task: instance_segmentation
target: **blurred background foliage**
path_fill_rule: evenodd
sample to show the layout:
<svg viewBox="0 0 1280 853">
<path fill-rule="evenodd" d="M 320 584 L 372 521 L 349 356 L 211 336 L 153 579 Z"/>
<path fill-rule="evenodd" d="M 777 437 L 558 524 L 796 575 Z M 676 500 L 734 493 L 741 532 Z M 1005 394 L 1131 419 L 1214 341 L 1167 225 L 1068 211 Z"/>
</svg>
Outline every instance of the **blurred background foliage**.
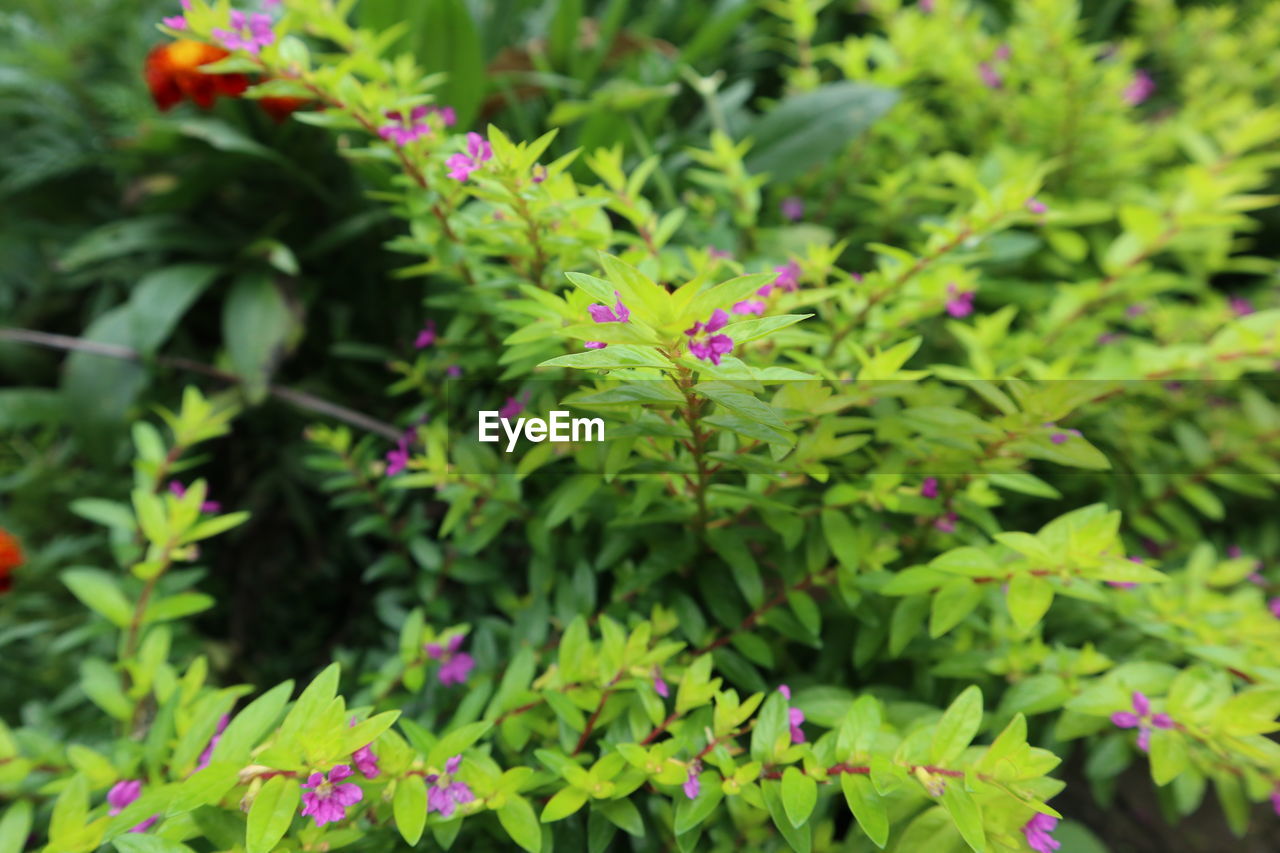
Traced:
<svg viewBox="0 0 1280 853">
<path fill-rule="evenodd" d="M 332 506 L 307 465 L 303 429 L 317 417 L 262 394 L 268 378 L 390 422 L 404 406 L 386 393 L 388 361 L 405 356 L 425 315 L 420 285 L 393 274 L 405 261 L 381 249 L 405 228 L 368 195 L 389 178 L 381 166 L 340 156 L 329 132 L 298 122 L 275 123 L 251 102 L 223 100 L 208 114 L 186 105 L 164 115 L 153 106 L 140 74 L 147 51 L 162 38 L 153 25 L 178 4 L 143 0 L 55 0 L 6 0 L 0 23 L 0 326 L 34 329 L 128 347 L 150 362 L 145 365 L 0 342 L 0 524 L 44 544 L 20 576 L 27 593 L 0 606 L 0 683 L 25 683 L 22 692 L 0 691 L 0 717 L 52 714 L 73 703 L 75 649 L 92 641 L 53 570 L 98 561 L 108 546 L 104 534 L 69 509 L 80 496 L 123 498 L 129 486 L 114 474 L 127 460 L 129 417 L 175 401 L 183 384 L 197 381 L 213 391 L 226 384 L 149 360 L 159 352 L 244 376 L 253 407 L 202 461 L 215 498 L 253 517 L 222 544 L 201 587 L 220 602 L 199 620 L 204 649 L 230 682 L 270 683 L 303 675 L 381 631 L 365 614 L 379 603 L 364 574 L 385 546 L 351 532 L 341 503 Z M 869 239 L 898 244 L 913 237 L 917 214 L 938 202 L 880 182 L 884 197 L 846 190 L 881 180 L 865 169 L 890 169 L 914 156 L 918 142 L 979 157 L 1000 140 L 1014 108 L 993 100 L 987 114 L 941 101 L 893 126 L 915 136 L 870 135 L 865 150 L 844 150 L 850 116 L 837 85 L 816 93 L 787 18 L 766 12 L 757 0 L 361 0 L 356 15 L 364 26 L 392 31 L 427 70 L 449 74 L 439 97 L 456 108 L 462 127 L 494 123 L 516 138 L 531 139 L 548 125 L 562 128 L 550 154 L 620 145 L 629 163 L 656 153 L 674 175 L 714 128 L 756 140 L 748 165 L 781 178 L 765 190 L 771 210 L 788 194 L 816 197 L 829 185 L 820 221 L 857 248 Z M 1055 173 L 1053 191 L 1068 196 L 1102 195 L 1160 161 L 1116 146 L 1112 129 L 1085 125 L 1077 170 Z M 1089 0 L 1081 5 L 1084 31 L 1093 42 L 1117 41 L 1134 31 L 1134 4 L 1121 0 Z M 870 25 L 856 2 L 841 2 L 819 18 L 800 43 L 830 46 Z M 1197 45 L 1153 35 L 1151 41 L 1183 65 L 1198 62 Z M 1060 139 L 1048 118 L 1021 138 L 1034 154 Z M 996 31 L 1015 13 L 1016 0 L 985 3 L 988 25 Z M 1213 59 L 1220 74 L 1277 58 L 1243 54 Z M 1254 244 L 1276 245 L 1280 229 L 1272 210 Z M 654 191 L 672 201 L 688 189 L 660 178 Z M 1009 243 L 1007 269 L 1015 270 L 1031 250 Z M 875 222 L 867 216 L 889 201 L 898 215 Z M 1111 122 L 1105 109 L 1089 113 L 1086 121 Z M 51 706 L 26 700 L 64 692 Z M 1212 109 L 1213 89 L 1203 86 L 1204 110 Z M 1108 140 L 1109 150 L 1089 150 L 1093 138 Z M 857 57 L 826 55 L 837 67 Z M 1222 4 L 1244 12 L 1260 3 Z"/>
</svg>

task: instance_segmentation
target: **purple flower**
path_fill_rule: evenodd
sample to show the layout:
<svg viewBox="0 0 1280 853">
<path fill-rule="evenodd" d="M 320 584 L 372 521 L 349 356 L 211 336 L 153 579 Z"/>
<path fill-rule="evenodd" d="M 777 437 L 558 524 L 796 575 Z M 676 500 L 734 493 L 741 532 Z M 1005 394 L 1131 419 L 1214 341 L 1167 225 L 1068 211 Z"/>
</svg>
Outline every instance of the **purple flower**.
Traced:
<svg viewBox="0 0 1280 853">
<path fill-rule="evenodd" d="M 1127 318 L 1135 318 L 1143 315 L 1149 310 L 1148 306 L 1142 303 L 1136 303 L 1127 307 L 1125 313 Z"/>
<path fill-rule="evenodd" d="M 805 714 L 798 708 L 788 708 L 788 721 L 792 743 L 805 743 L 805 736 L 803 731 L 799 726 L 805 722 Z M 789 686 L 785 684 L 780 684 L 777 690 L 789 703 L 792 695 Z"/>
<path fill-rule="evenodd" d="M 1277 815 L 1280 815 L 1280 787 L 1277 787 L 1270 795 L 1271 802 L 1273 809 Z"/>
<path fill-rule="evenodd" d="M 805 715 L 803 711 L 797 708 L 788 708 L 788 715 L 791 741 L 793 744 L 805 742 L 805 735 L 803 731 L 800 727 L 805 721 Z"/>
<path fill-rule="evenodd" d="M 304 805 L 301 814 L 305 816 L 312 816 L 317 827 L 345 819 L 347 808 L 362 800 L 363 792 L 359 786 L 353 783 L 340 783 L 354 774 L 349 765 L 337 765 L 326 774 L 317 772 L 311 774 L 303 788 L 302 798 Z"/>
<path fill-rule="evenodd" d="M 687 776 L 686 780 L 683 784 L 683 791 L 686 797 L 691 800 L 696 799 L 700 793 L 700 781 L 699 774 L 701 770 L 701 762 L 695 758 L 689 762 L 687 770 Z"/>
<path fill-rule="evenodd" d="M 955 318 L 964 318 L 973 312 L 973 303 L 975 296 L 974 291 L 960 293 L 955 283 L 950 283 L 947 292 L 949 297 L 945 305 L 946 313 Z"/>
<path fill-rule="evenodd" d="M 596 341 L 585 341 L 584 345 L 586 349 L 602 349 L 607 347 L 607 343 Z"/>
<path fill-rule="evenodd" d="M 522 412 L 527 401 L 527 396 L 522 400 L 515 397 L 508 397 L 506 401 L 499 411 L 499 417 L 503 419 L 510 419 L 515 418 Z"/>
<path fill-rule="evenodd" d="M 664 699 L 669 698 L 670 694 L 670 690 L 668 685 L 662 677 L 661 672 L 658 667 L 654 666 L 652 675 L 653 679 L 653 686 L 656 693 Z"/>
<path fill-rule="evenodd" d="M 358 771 L 367 778 L 371 779 L 376 778 L 380 775 L 377 756 L 371 751 L 371 745 L 365 745 L 352 754 L 352 761 Z"/>
<path fill-rule="evenodd" d="M 1029 847 L 1038 853 L 1052 853 L 1061 846 L 1061 842 L 1052 838 L 1051 834 L 1055 829 L 1058 823 L 1058 819 L 1046 814 L 1036 813 L 1022 828 Z"/>
<path fill-rule="evenodd" d="M 615 322 L 624 323 L 629 323 L 630 311 L 623 303 L 619 293 L 615 289 L 614 294 L 616 300 L 615 305 L 611 308 L 605 305 L 596 303 L 588 306 L 588 312 L 593 320 L 597 323 Z"/>
<path fill-rule="evenodd" d="M 409 445 L 411 440 L 412 430 L 401 437 L 395 448 L 387 452 L 385 456 L 386 462 L 386 476 L 393 477 L 406 469 L 410 460 Z"/>
<path fill-rule="evenodd" d="M 376 131 L 382 139 L 403 147 L 430 135 L 433 130 L 425 120 L 429 113 L 427 106 L 416 106 L 406 115 L 399 111 L 388 111 L 383 115 L 392 122 L 380 126 Z"/>
<path fill-rule="evenodd" d="M 436 324 L 434 320 L 427 320 L 425 325 L 422 330 L 418 333 L 414 343 L 414 348 L 420 350 L 432 346 L 436 341 L 437 337 Z"/>
<path fill-rule="evenodd" d="M 230 720 L 229 714 L 222 714 L 219 720 L 215 732 L 198 759 L 196 771 L 207 767 L 210 762 L 212 754 L 228 724 Z"/>
<path fill-rule="evenodd" d="M 1010 45 L 1006 43 L 999 45 L 994 53 L 994 59 L 998 61 L 1007 61 L 1011 56 L 1011 49 Z"/>
<path fill-rule="evenodd" d="M 918 6 L 923 13 L 930 14 L 934 11 L 934 0 L 919 0 Z"/>
<path fill-rule="evenodd" d="M 1280 619 L 1280 597 L 1274 597 L 1268 601 L 1268 606 L 1272 614 L 1275 618 Z"/>
<path fill-rule="evenodd" d="M 1122 98 L 1125 103 L 1130 106 L 1137 106 L 1147 100 L 1156 91 L 1156 84 L 1148 72 L 1143 69 L 1137 69 L 1129 83 L 1123 91 Z"/>
<path fill-rule="evenodd" d="M 463 373 L 462 367 L 456 364 L 449 364 L 446 369 L 446 375 L 450 378 L 459 378 Z"/>
<path fill-rule="evenodd" d="M 1111 714 L 1111 721 L 1118 727 L 1126 729 L 1135 727 L 1139 729 L 1137 745 L 1144 752 L 1148 752 L 1152 728 L 1169 729 L 1175 727 L 1172 719 L 1166 714 L 1150 714 L 1150 702 L 1142 692 L 1134 691 L 1132 695 L 1132 712 L 1120 711 Z"/>
<path fill-rule="evenodd" d="M 466 135 L 467 149 L 467 154 L 458 153 L 449 157 L 445 164 L 450 168 L 449 177 L 461 181 L 466 181 L 473 172 L 479 169 L 481 164 L 488 161 L 492 158 L 492 150 L 489 142 L 484 139 L 480 134 L 469 131 Z"/>
<path fill-rule="evenodd" d="M 934 521 L 934 527 L 939 531 L 945 533 L 953 533 L 956 528 L 956 523 L 958 520 L 958 515 L 953 512 L 949 512 Z"/>
<path fill-rule="evenodd" d="M 709 255 L 712 259 L 723 260 L 732 259 L 733 256 L 731 252 L 722 250 L 715 247 L 710 247 L 708 250 Z"/>
<path fill-rule="evenodd" d="M 774 272 L 778 274 L 772 285 L 788 292 L 794 292 L 798 287 L 798 277 L 802 270 L 794 261 L 789 261 L 784 265 L 775 267 Z M 766 285 L 757 292 L 762 296 L 769 296 L 769 291 L 764 290 L 772 286 Z"/>
<path fill-rule="evenodd" d="M 706 323 L 697 322 L 684 333 L 689 337 L 688 347 L 691 354 L 700 359 L 708 361 L 717 366 L 721 364 L 721 357 L 733 351 L 733 340 L 726 335 L 713 333 L 717 332 L 727 324 L 729 314 L 722 309 L 716 309 Z"/>
<path fill-rule="evenodd" d="M 108 792 L 106 798 L 109 807 L 109 816 L 116 816 L 141 796 L 142 784 L 141 780 L 122 780 L 114 785 Z M 131 833 L 143 833 L 159 820 L 159 815 L 153 815 L 127 831 Z"/>
<path fill-rule="evenodd" d="M 210 34 L 228 50 L 243 50 L 256 56 L 262 48 L 274 43 L 276 37 L 272 27 L 271 16 L 261 12 L 249 14 L 233 9 L 230 13 L 230 29 L 214 28 Z"/>
<path fill-rule="evenodd" d="M 763 315 L 766 309 L 766 305 L 763 300 L 744 300 L 736 303 L 733 307 L 733 313 L 738 314 L 744 314 Z"/>
<path fill-rule="evenodd" d="M 1053 444 L 1058 445 L 1065 443 L 1071 437 L 1082 437 L 1082 433 L 1076 429 L 1067 429 L 1064 431 L 1055 431 L 1050 436 L 1050 440 Z M 1042 426 L 1057 430 L 1057 424 L 1053 422 L 1045 422 Z"/>
<path fill-rule="evenodd" d="M 460 633 L 450 638 L 444 647 L 433 642 L 424 646 L 430 659 L 442 661 L 437 676 L 442 685 L 447 686 L 464 684 L 474 666 L 474 659 L 468 653 L 459 651 L 464 639 Z"/>
<path fill-rule="evenodd" d="M 1003 83 L 1003 79 L 1000 73 L 989 63 L 985 62 L 981 62 L 978 66 L 978 73 L 983 85 L 993 90 L 1002 88 Z"/>
<path fill-rule="evenodd" d="M 1047 213 L 1048 209 L 1047 205 L 1035 197 L 1030 197 L 1025 203 L 1025 208 L 1030 212 L 1037 215 L 1042 215 Z"/>
<path fill-rule="evenodd" d="M 535 165 L 531 171 L 531 179 L 535 184 L 539 184 L 545 181 L 548 176 L 546 166 L 540 165 Z"/>
<path fill-rule="evenodd" d="M 939 494 L 939 486 L 937 478 L 933 477 L 928 477 L 923 482 L 920 493 L 922 497 L 933 499 L 937 498 Z"/>
<path fill-rule="evenodd" d="M 781 212 L 784 217 L 791 221 L 798 221 L 804 216 L 804 202 L 800 197 L 788 197 L 783 199 L 780 205 Z"/>
<path fill-rule="evenodd" d="M 450 106 L 443 106 L 429 105 L 426 107 L 428 115 L 438 115 L 445 127 L 452 127 L 456 122 L 456 114 L 454 109 Z"/>
<path fill-rule="evenodd" d="M 1242 297 L 1234 296 L 1229 299 L 1229 305 L 1232 312 L 1235 316 L 1240 317 L 1249 315 L 1255 312 L 1253 305 L 1248 299 Z"/>
<path fill-rule="evenodd" d="M 436 811 L 446 818 L 451 817 L 458 806 L 474 801 L 475 797 L 468 785 L 452 778 L 458 771 L 461 765 L 461 755 L 457 755 L 447 760 L 445 774 L 441 775 L 431 774 L 425 778 L 429 785 L 427 795 L 427 812 Z"/>
<path fill-rule="evenodd" d="M 180 499 L 186 495 L 186 487 L 178 481 L 174 480 L 169 482 L 169 491 Z M 206 501 L 201 504 L 200 511 L 207 513 L 217 513 L 221 511 L 221 503 L 214 501 Z"/>
<path fill-rule="evenodd" d="M 161 22 L 164 26 L 177 30 L 184 30 L 188 28 L 188 23 L 183 15 L 175 15 L 177 16 L 162 17 Z M 191 4 L 190 0 L 181 0 L 181 6 L 186 11 L 191 11 Z"/>
</svg>

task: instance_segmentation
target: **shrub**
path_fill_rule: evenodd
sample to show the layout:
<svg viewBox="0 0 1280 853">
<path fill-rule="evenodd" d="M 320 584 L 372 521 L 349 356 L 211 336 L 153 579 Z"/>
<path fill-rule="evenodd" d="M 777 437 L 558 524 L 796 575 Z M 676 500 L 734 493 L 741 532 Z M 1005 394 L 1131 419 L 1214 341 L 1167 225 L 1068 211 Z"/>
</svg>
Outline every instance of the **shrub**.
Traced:
<svg viewBox="0 0 1280 853">
<path fill-rule="evenodd" d="M 289 0 L 278 15 L 194 0 L 163 26 L 180 41 L 149 80 L 162 105 L 196 92 L 267 101 L 273 113 L 328 130 L 405 227 L 387 248 L 408 260 L 398 274 L 425 283 L 427 314 L 410 355 L 392 360 L 395 426 L 271 382 L 300 332 L 279 283 L 260 275 L 227 295 L 223 366 L 195 366 L 233 386 L 183 392 L 179 406 L 132 421 L 132 486 L 127 499 L 81 496 L 71 510 L 106 528 L 114 565 L 59 566 L 59 579 L 93 614 L 74 629 L 79 683 L 18 727 L 0 726 L 0 851 L 22 850 L 32 829 L 48 851 L 394 849 L 423 839 L 463 849 L 844 849 L 1052 851 L 1065 757 L 1082 756 L 1081 782 L 1105 803 L 1136 758 L 1172 821 L 1197 811 L 1210 784 L 1232 832 L 1247 834 L 1252 803 L 1279 805 L 1280 605 L 1264 563 L 1280 549 L 1270 514 L 1280 473 L 1280 413 L 1267 378 L 1280 357 L 1274 259 L 1260 254 L 1280 113 L 1268 100 L 1280 38 L 1280 3 L 1184 10 L 1153 0 L 1136 10 L 1133 37 L 1105 46 L 1085 35 L 1074 2 L 1031 0 L 997 21 L 967 3 L 873 0 L 850 12 L 817 0 L 716 6 L 667 23 L 684 47 L 629 55 L 615 4 L 587 23 L 580 3 L 555 4 L 546 39 L 518 56 L 537 71 L 511 77 L 503 123 L 473 123 L 486 107 L 481 39 L 462 2 L 429 2 L 410 27 L 387 26 L 396 4 L 368 3 L 354 24 L 351 2 Z M 363 574 L 380 640 L 333 648 L 333 661 L 295 694 L 293 682 L 219 687 L 220 662 L 190 618 L 214 606 L 198 565 L 245 519 L 191 473 L 248 408 L 275 397 L 341 421 L 309 428 L 307 465 L 351 538 L 372 543 Z M 479 411 L 499 411 L 507 426 L 561 409 L 602 422 L 605 441 L 473 441 Z M 564 85 L 557 75 L 594 84 L 577 99 L 513 89 Z M 213 64 L 181 64 L 195 43 L 223 48 Z M 119 314 L 133 323 L 155 303 L 138 298 Z"/>
</svg>

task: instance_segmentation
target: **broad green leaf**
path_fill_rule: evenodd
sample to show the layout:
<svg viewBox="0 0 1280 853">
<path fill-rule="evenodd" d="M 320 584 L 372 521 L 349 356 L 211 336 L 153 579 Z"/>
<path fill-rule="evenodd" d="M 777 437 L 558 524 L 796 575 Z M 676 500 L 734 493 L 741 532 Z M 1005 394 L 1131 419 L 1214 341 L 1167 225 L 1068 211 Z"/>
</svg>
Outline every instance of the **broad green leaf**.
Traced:
<svg viewBox="0 0 1280 853">
<path fill-rule="evenodd" d="M 104 571 L 90 568 L 74 568 L 64 571 L 61 575 L 62 581 L 83 604 L 106 618 L 114 625 L 121 628 L 127 627 L 133 619 L 133 609 L 121 590 L 117 577 Z"/>
<path fill-rule="evenodd" d="M 784 770 L 781 782 L 781 795 L 785 813 L 794 827 L 802 827 L 815 809 L 817 798 L 817 782 L 795 766 L 789 766 Z"/>
<path fill-rule="evenodd" d="M 930 749 L 930 762 L 944 767 L 957 758 L 971 742 L 978 731 L 982 721 L 983 713 L 982 690 L 974 684 L 964 690 L 950 705 L 935 728 Z"/>
<path fill-rule="evenodd" d="M 259 791 L 248 813 L 246 837 L 246 853 L 269 853 L 284 836 L 288 830 L 298 809 L 301 797 L 301 789 L 297 779 L 284 776 L 275 776 L 267 781 Z"/>
<path fill-rule="evenodd" d="M 403 778 L 397 782 L 393 802 L 393 812 L 397 828 L 404 839 L 410 846 L 416 846 L 424 829 L 427 811 L 427 791 L 425 783 L 420 775 L 411 775 Z"/>
<path fill-rule="evenodd" d="M 516 843 L 528 853 L 540 853 L 542 846 L 541 826 L 533 808 L 525 797 L 511 796 L 504 805 L 497 810 L 498 819 L 502 826 Z"/>
<path fill-rule="evenodd" d="M 877 847 L 883 849 L 887 842 L 889 831 L 888 818 L 882 797 L 877 794 L 868 775 L 858 774 L 841 774 L 840 779 L 841 787 L 851 810 L 860 827 Z"/>
<path fill-rule="evenodd" d="M 986 853 L 986 839 L 980 806 L 969 792 L 965 790 L 963 779 L 949 779 L 942 797 L 942 804 L 947 810 L 964 840 L 975 853 Z"/>
</svg>

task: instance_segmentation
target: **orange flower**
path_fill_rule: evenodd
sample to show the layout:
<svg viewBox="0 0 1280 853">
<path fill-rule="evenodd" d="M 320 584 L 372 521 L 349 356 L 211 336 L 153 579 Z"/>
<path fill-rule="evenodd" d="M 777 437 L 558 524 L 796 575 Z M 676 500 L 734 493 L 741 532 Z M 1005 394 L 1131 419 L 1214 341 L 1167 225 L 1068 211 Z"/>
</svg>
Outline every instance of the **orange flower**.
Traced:
<svg viewBox="0 0 1280 853">
<path fill-rule="evenodd" d="M 198 41 L 184 39 L 160 45 L 152 49 L 146 58 L 145 71 L 146 81 L 157 107 L 163 111 L 167 111 L 187 97 L 202 108 L 209 109 L 219 95 L 235 97 L 243 93 L 249 86 L 248 78 L 242 74 L 209 74 L 199 70 L 202 66 L 218 61 L 230 55 L 225 49 Z"/>
<path fill-rule="evenodd" d="M 22 565 L 24 561 L 24 556 L 20 545 L 16 538 L 0 527 L 0 593 L 6 592 L 12 588 L 13 583 L 11 575 L 12 570 Z"/>
<path fill-rule="evenodd" d="M 257 100 L 266 113 L 276 122 L 280 123 L 286 120 L 295 112 L 313 102 L 309 99 L 294 97 L 278 96 L 280 97 L 264 97 Z"/>
</svg>

